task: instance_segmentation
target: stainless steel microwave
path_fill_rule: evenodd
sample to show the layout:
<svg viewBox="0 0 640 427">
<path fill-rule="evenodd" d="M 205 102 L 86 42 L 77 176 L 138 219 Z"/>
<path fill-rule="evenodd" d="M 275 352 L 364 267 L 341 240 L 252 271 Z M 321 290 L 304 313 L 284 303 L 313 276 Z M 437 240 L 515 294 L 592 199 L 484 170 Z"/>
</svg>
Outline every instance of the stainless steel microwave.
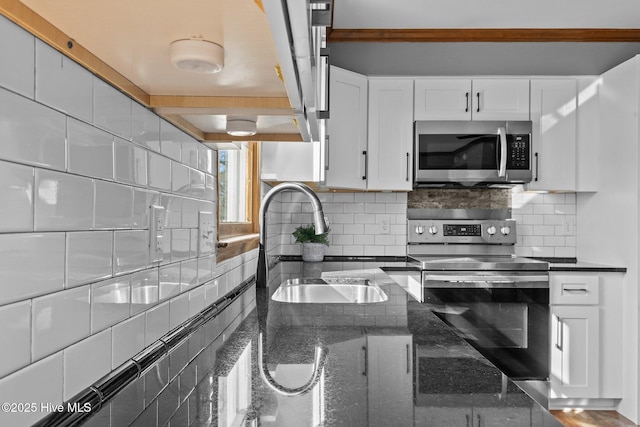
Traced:
<svg viewBox="0 0 640 427">
<path fill-rule="evenodd" d="M 415 126 L 414 173 L 416 187 L 426 184 L 459 184 L 464 185 L 487 184 L 514 184 L 530 182 L 532 178 L 531 140 L 532 122 L 528 121 L 416 121 Z"/>
</svg>

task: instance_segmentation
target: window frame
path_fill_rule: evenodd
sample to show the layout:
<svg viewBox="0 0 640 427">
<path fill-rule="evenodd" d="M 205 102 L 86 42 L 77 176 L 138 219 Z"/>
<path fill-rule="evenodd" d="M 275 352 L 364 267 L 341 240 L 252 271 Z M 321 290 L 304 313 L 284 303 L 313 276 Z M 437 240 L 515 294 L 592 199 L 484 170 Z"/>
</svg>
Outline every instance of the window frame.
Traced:
<svg viewBox="0 0 640 427">
<path fill-rule="evenodd" d="M 249 251 L 258 247 L 259 241 L 259 210 L 261 199 L 259 167 L 260 151 L 259 143 L 255 142 L 248 142 L 247 170 L 250 176 L 246 184 L 247 201 L 249 222 L 245 223 L 220 223 L 218 214 L 216 219 L 218 228 L 217 239 L 217 247 L 218 249 L 216 258 L 217 262 L 223 261 Z M 219 173 L 219 153 L 216 156 L 216 176 L 218 192 L 217 206 L 219 211 L 220 196 Z"/>
</svg>

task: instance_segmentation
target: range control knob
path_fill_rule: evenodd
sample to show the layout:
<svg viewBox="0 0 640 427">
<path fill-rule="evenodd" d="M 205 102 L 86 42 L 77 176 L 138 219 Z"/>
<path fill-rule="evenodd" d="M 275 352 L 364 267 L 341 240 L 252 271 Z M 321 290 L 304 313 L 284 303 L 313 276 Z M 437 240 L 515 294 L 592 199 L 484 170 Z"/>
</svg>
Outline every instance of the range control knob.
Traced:
<svg viewBox="0 0 640 427">
<path fill-rule="evenodd" d="M 511 231 L 510 227 L 508 226 L 502 226 L 500 230 L 503 235 L 509 235 Z"/>
<path fill-rule="evenodd" d="M 495 226 L 491 226 L 487 228 L 487 233 L 490 235 L 494 235 L 497 231 L 496 227 Z"/>
<path fill-rule="evenodd" d="M 415 229 L 415 233 L 419 235 L 422 235 L 424 232 L 424 227 L 422 226 L 416 226 Z"/>
<path fill-rule="evenodd" d="M 428 230 L 430 234 L 434 235 L 438 233 L 438 227 L 434 225 L 430 225 L 432 226 L 429 226 Z"/>
</svg>

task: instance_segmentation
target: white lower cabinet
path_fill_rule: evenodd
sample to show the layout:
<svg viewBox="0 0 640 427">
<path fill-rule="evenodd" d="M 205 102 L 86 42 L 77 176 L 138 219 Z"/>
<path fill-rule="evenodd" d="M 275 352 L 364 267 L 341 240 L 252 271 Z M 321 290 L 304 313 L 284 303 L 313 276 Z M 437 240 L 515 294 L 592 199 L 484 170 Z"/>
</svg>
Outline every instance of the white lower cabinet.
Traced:
<svg viewBox="0 0 640 427">
<path fill-rule="evenodd" d="M 622 397 L 622 273 L 584 272 L 550 272 L 550 340 L 551 348 L 550 391 L 551 407 L 559 407 L 585 404 L 585 399 L 617 399 Z"/>
<path fill-rule="evenodd" d="M 413 410 L 413 354 L 412 335 L 367 335 L 367 366 L 369 422 L 369 426 L 399 426 L 398 421 L 406 418 Z"/>
<path fill-rule="evenodd" d="M 530 427 L 532 416 L 530 407 L 477 407 L 420 407 L 416 408 L 415 421 L 415 426 L 434 427 L 451 427 L 455 426 L 464 427 Z"/>
</svg>

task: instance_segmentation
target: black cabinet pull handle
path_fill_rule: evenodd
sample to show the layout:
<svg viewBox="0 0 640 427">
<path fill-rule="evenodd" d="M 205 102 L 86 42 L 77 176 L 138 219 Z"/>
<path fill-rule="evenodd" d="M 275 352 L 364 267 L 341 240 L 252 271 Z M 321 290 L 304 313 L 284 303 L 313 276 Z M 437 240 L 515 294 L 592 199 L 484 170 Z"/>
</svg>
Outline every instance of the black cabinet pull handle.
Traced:
<svg viewBox="0 0 640 427">
<path fill-rule="evenodd" d="M 534 154 L 535 158 L 535 176 L 534 181 L 537 182 L 539 178 L 539 153 L 537 152 Z"/>
<path fill-rule="evenodd" d="M 410 155 L 408 151 L 406 154 L 407 167 L 406 174 L 406 182 L 409 182 L 409 178 L 410 160 Z"/>
<path fill-rule="evenodd" d="M 363 181 L 364 180 L 367 180 L 368 172 L 368 159 L 367 152 L 366 150 L 361 152 L 364 156 L 365 162 L 365 169 L 364 176 L 362 176 Z"/>
<path fill-rule="evenodd" d="M 480 112 L 480 92 L 477 92 L 477 112 Z"/>
<path fill-rule="evenodd" d="M 469 110 L 469 92 L 466 92 L 465 95 L 466 99 L 466 103 L 465 112 L 468 112 Z"/>
</svg>

